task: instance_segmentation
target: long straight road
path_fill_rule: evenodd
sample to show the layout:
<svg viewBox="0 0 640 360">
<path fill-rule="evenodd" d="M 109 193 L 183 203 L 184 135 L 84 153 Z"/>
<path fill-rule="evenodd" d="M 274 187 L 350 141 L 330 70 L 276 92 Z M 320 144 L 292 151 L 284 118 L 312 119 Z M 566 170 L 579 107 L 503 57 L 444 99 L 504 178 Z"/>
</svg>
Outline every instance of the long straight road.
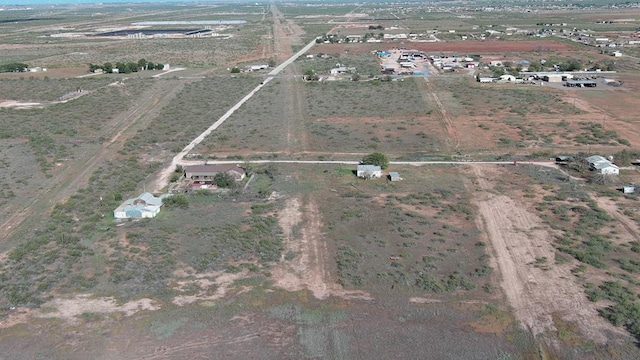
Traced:
<svg viewBox="0 0 640 360">
<path fill-rule="evenodd" d="M 171 163 L 161 171 L 159 177 L 150 188 L 156 193 L 166 186 L 170 175 L 181 162 L 184 156 L 188 154 L 195 146 L 199 144 L 209 135 L 221 125 L 236 111 L 245 103 L 249 100 L 259 91 L 263 88 L 276 76 L 288 66 L 301 56 L 311 49 L 316 44 L 316 39 L 313 40 L 296 53 L 269 72 L 267 78 L 252 90 L 202 133 L 190 142 L 184 149 L 174 156 Z"/>
</svg>

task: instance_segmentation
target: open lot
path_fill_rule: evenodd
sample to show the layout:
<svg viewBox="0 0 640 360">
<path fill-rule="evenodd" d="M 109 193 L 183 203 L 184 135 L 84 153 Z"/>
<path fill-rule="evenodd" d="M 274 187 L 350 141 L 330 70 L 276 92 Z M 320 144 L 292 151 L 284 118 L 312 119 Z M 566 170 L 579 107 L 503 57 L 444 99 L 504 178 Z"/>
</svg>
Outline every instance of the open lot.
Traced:
<svg viewBox="0 0 640 360">
<path fill-rule="evenodd" d="M 400 7 L 394 4 L 252 4 L 138 4 L 129 12 L 110 5 L 0 12 L 0 48 L 4 60 L 48 68 L 47 72 L 0 74 L 0 183 L 0 349 L 6 358 L 123 359 L 222 358 L 423 358 L 427 355 L 441 359 L 638 359 L 640 273 L 640 223 L 636 194 L 624 195 L 617 189 L 640 180 L 634 163 L 640 158 L 637 105 L 640 79 L 630 58 L 612 62 L 597 49 L 550 33 L 541 20 L 599 30 L 592 36 L 627 37 L 632 30 L 620 13 L 603 10 L 602 18 L 571 11 L 526 14 L 517 6 L 490 13 L 427 3 Z M 476 82 L 472 75 L 497 71 L 486 66 L 449 73 L 430 71 L 428 77 L 382 76 L 374 50 L 405 49 L 437 54 L 475 56 L 479 61 L 548 60 L 550 65 L 610 66 L 624 71 L 612 75 L 622 86 L 587 89 L 558 86 Z M 125 200 L 182 178 L 183 166 L 224 160 L 246 169 L 247 178 L 202 190 L 172 194 L 154 219 L 115 220 L 113 210 Z M 225 37 L 92 39 L 71 34 L 117 31 L 139 21 L 178 20 L 246 20 L 217 31 Z M 186 69 L 158 76 L 159 70 L 86 76 L 88 63 L 135 61 L 141 58 Z M 380 43 L 309 43 L 328 32 L 337 36 L 372 33 L 433 35 L 435 42 L 391 40 Z M 381 179 L 357 179 L 354 164 L 372 152 L 382 152 L 392 161 Z M 619 177 L 608 178 L 589 170 L 582 158 L 595 154 L 611 157 L 621 167 Z M 284 71 L 232 73 L 231 67 L 287 61 Z M 575 158 L 559 166 L 548 159 L 565 153 Z M 312 56 L 290 57 L 308 42 Z M 329 76 L 333 67 L 356 68 L 338 76 Z M 393 183 L 385 175 L 396 170 L 403 179 Z M 401 164 L 398 160 L 455 160 Z"/>
</svg>

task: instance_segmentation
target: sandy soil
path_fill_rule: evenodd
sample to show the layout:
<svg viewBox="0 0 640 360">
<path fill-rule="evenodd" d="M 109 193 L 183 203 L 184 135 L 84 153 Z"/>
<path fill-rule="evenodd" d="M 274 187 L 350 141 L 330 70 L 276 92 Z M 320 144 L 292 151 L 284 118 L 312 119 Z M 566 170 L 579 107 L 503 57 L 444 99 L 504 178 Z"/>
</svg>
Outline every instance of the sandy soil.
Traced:
<svg viewBox="0 0 640 360">
<path fill-rule="evenodd" d="M 558 316 L 564 321 L 577 324 L 582 336 L 599 343 L 606 343 L 606 331 L 623 333 L 597 314 L 595 305 L 587 300 L 582 288 L 574 282 L 570 269 L 574 264 L 554 265 L 554 249 L 552 245 L 552 233 L 537 216 L 529 212 L 520 204 L 506 195 L 492 193 L 493 189 L 490 179 L 504 176 L 497 167 L 472 165 L 470 170 L 476 175 L 478 188 L 473 199 L 478 206 L 481 216 L 477 224 L 487 232 L 494 251 L 501 277 L 501 284 L 518 320 L 535 335 L 549 331 L 556 332 L 552 316 Z M 534 266 L 536 259 L 547 257 L 546 270 Z"/>
<path fill-rule="evenodd" d="M 223 298 L 229 291 L 235 281 L 247 277 L 248 271 L 247 270 L 234 274 L 221 272 L 198 274 L 195 279 L 189 280 L 181 280 L 177 282 L 177 290 L 180 290 L 191 284 L 197 284 L 201 290 L 197 294 L 191 295 L 178 295 L 171 301 L 175 304 L 181 306 L 187 305 L 199 301 L 214 301 Z M 250 290 L 250 287 L 243 287 L 236 294 Z M 212 293 L 208 290 L 215 286 L 215 291 Z"/>
<path fill-rule="evenodd" d="M 286 199 L 285 207 L 279 214 L 279 223 L 283 230 L 285 241 L 285 250 L 280 262 L 272 272 L 275 285 L 289 291 L 296 291 L 307 289 L 318 299 L 325 299 L 332 296 L 370 300 L 370 295 L 361 291 L 348 291 L 333 281 L 325 265 L 325 261 L 329 258 L 325 242 L 322 236 L 322 221 L 318 207 L 313 200 L 309 200 L 304 208 L 299 199 L 295 198 Z M 294 229 L 301 224 L 300 236 L 296 236 Z M 295 254 L 294 258 L 290 260 L 285 259 L 287 253 Z"/>
<path fill-rule="evenodd" d="M 140 311 L 147 310 L 151 311 L 161 309 L 156 305 L 154 300 L 146 298 L 128 302 L 121 305 L 118 305 L 115 299 L 111 297 L 107 297 L 91 298 L 91 294 L 79 294 L 72 298 L 58 298 L 50 301 L 42 305 L 39 313 L 33 313 L 34 316 L 44 318 L 60 318 L 72 323 L 77 321 L 77 317 L 85 313 L 99 313 L 104 314 L 116 312 L 123 312 L 127 317 Z M 42 312 L 42 310 L 55 309 L 52 311 Z"/>
<path fill-rule="evenodd" d="M 23 109 L 35 107 L 41 107 L 44 105 L 43 104 L 35 102 L 22 102 L 11 100 L 7 100 L 0 102 L 0 108 L 10 108 Z"/>
</svg>

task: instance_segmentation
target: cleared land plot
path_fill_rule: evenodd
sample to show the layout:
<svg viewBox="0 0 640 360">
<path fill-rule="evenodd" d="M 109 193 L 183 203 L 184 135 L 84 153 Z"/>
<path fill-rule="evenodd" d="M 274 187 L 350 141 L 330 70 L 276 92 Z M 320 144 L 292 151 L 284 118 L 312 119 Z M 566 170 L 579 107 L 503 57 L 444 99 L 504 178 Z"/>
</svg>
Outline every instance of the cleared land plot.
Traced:
<svg viewBox="0 0 640 360">
<path fill-rule="evenodd" d="M 194 149 L 193 153 L 207 154 L 213 156 L 219 156 L 228 154 L 239 155 L 244 153 L 279 152 L 285 150 L 287 146 L 287 140 L 288 124 L 301 121 L 296 116 L 300 111 L 295 108 L 297 104 L 291 101 L 291 96 L 298 98 L 299 94 L 289 92 L 291 79 L 281 79 L 270 82 L 268 86 L 262 89 L 238 110 L 219 128 Z M 232 81 L 241 79 L 230 79 Z"/>
<path fill-rule="evenodd" d="M 84 92 L 90 92 L 109 84 L 118 81 L 113 78 L 79 79 L 48 79 L 28 78 L 29 74 L 19 74 L 25 76 L 21 78 L 4 79 L 0 80 L 0 91 L 3 95 L 1 102 L 5 100 L 11 100 L 25 102 L 42 102 L 66 100 L 82 94 L 76 92 L 78 87 Z"/>
<path fill-rule="evenodd" d="M 189 142 L 212 124 L 247 93 L 258 84 L 259 78 L 244 76 L 233 78 L 226 76 L 224 77 L 212 77 L 196 81 L 188 81 L 182 90 L 153 121 L 153 126 L 147 129 L 142 130 L 131 140 L 123 151 L 124 154 L 134 154 L 142 151 L 150 154 L 148 158 L 164 160 L 168 154 L 180 152 Z M 153 99 L 145 100 L 146 101 L 155 101 Z"/>
<path fill-rule="evenodd" d="M 438 95 L 447 111 L 453 115 L 453 120 L 461 135 L 461 149 L 478 150 L 530 148 L 572 148 L 589 145 L 610 146 L 631 145 L 634 137 L 624 127 L 625 122 L 611 117 L 606 112 L 587 101 L 580 99 L 584 96 L 594 96 L 584 92 L 531 85 L 501 84 L 479 84 L 470 79 L 451 77 L 435 77 L 431 79 L 437 88 Z M 601 91 L 601 97 L 615 97 L 617 92 Z"/>
<path fill-rule="evenodd" d="M 338 152 L 365 152 L 374 149 L 393 152 L 401 150 L 413 152 L 430 152 L 438 149 L 441 129 L 439 114 L 433 112 L 434 106 L 412 79 L 395 82 L 370 81 L 364 82 L 351 82 L 303 83 L 298 80 L 285 79 L 272 82 L 240 109 L 220 128 L 193 152 L 216 156 L 249 153 L 285 152 L 289 153 L 304 152 L 328 154 Z"/>
<path fill-rule="evenodd" d="M 612 214 L 600 207 L 601 200 L 595 201 L 589 193 L 590 187 L 583 184 L 566 181 L 566 176 L 552 169 L 544 169 L 528 166 L 491 168 L 474 166 L 473 170 L 478 176 L 476 201 L 485 220 L 488 235 L 496 251 L 506 293 L 518 319 L 532 328 L 534 332 L 561 332 L 562 323 L 573 324 L 575 334 L 558 338 L 566 345 L 576 345 L 591 340 L 603 343 L 607 338 L 624 335 L 601 318 L 598 312 L 619 326 L 625 324 L 630 331 L 635 331 L 629 324 L 630 319 L 623 310 L 637 305 L 616 305 L 603 311 L 601 306 L 588 302 L 606 299 L 620 303 L 624 302 L 628 291 L 638 294 L 637 282 L 618 270 L 619 265 L 633 271 L 628 265 L 637 262 L 636 254 L 622 249 L 633 245 L 634 236 L 628 236 L 625 223 L 613 220 L 621 214 Z M 612 286 L 621 291 L 616 296 L 610 282 L 618 282 Z M 499 188 L 499 195 L 493 192 Z M 620 321 L 613 321 L 616 315 Z"/>
<path fill-rule="evenodd" d="M 310 70 L 321 76 L 329 74 L 331 69 L 336 67 L 337 64 L 348 67 L 352 67 L 356 68 L 355 73 L 361 74 L 363 78 L 367 77 L 377 77 L 380 73 L 380 68 L 377 57 L 372 54 L 353 54 L 355 55 L 335 53 L 323 54 L 328 57 L 324 58 L 320 57 L 315 54 L 315 48 L 311 49 L 310 54 L 314 55 L 314 58 L 309 58 L 303 57 L 299 58 L 297 62 L 302 70 L 301 73 L 303 74 Z M 348 79 L 350 74 L 343 76 Z"/>
<path fill-rule="evenodd" d="M 110 119 L 132 107 L 131 97 L 140 94 L 150 83 L 144 80 L 125 85 L 103 86 L 98 90 L 68 102 L 51 105 L 43 108 L 25 109 L 0 109 L 0 115 L 4 121 L 0 124 L 0 138 L 19 139 L 28 139 L 36 159 L 43 172 L 52 171 L 54 165 L 64 159 L 72 158 L 75 153 L 84 151 L 83 146 L 93 146 L 105 140 L 110 136 L 108 124 Z M 86 79 L 83 83 L 92 88 L 96 88 L 104 84 L 104 80 Z M 55 88 L 56 80 L 26 80 L 34 85 L 46 86 L 49 81 L 53 81 Z"/>
<path fill-rule="evenodd" d="M 2 139 L 0 147 L 0 167 L 2 170 L 0 173 L 1 188 L 0 193 L 0 209 L 4 209 L 0 212 L 0 222 L 25 205 L 22 199 L 28 199 L 32 195 L 34 191 L 39 191 L 40 186 L 37 184 L 42 184 L 47 180 L 41 171 L 29 145 L 25 140 L 15 139 L 16 140 Z"/>
<path fill-rule="evenodd" d="M 430 168 L 407 168 L 399 169 L 404 180 L 398 183 L 392 183 L 385 179 L 367 181 L 355 179 L 350 169 L 338 168 L 319 178 L 324 180 L 324 186 L 335 191 L 325 195 L 320 203 L 327 227 L 325 231 L 328 239 L 333 239 L 330 246 L 335 249 L 338 279 L 340 283 L 349 288 L 364 289 L 371 292 L 374 297 L 383 296 L 422 296 L 439 298 L 444 293 L 455 293 L 461 296 L 487 296 L 486 290 L 493 270 L 488 264 L 488 257 L 474 222 L 475 210 L 467 201 L 465 183 L 457 169 L 448 167 Z"/>
<path fill-rule="evenodd" d="M 405 79 L 404 81 L 392 82 L 373 81 L 367 82 L 306 83 L 306 121 L 309 134 L 309 148 L 318 151 L 326 151 L 339 146 L 342 150 L 362 152 L 373 149 L 388 151 L 433 151 L 439 147 L 440 140 L 438 136 L 442 130 L 438 113 L 434 111 L 436 106 L 420 89 L 415 82 L 423 79 Z"/>
</svg>

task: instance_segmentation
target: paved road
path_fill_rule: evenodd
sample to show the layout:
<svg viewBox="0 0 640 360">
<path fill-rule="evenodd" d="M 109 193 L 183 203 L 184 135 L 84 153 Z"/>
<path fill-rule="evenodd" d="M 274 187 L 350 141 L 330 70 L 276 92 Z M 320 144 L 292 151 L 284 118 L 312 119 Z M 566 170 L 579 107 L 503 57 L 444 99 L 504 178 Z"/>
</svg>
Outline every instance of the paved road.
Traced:
<svg viewBox="0 0 640 360">
<path fill-rule="evenodd" d="M 207 164 L 240 164 L 244 163 L 255 164 L 276 163 L 287 164 L 331 164 L 352 165 L 356 165 L 360 163 L 360 161 L 343 160 L 245 160 L 207 160 Z M 435 165 L 472 165 L 474 164 L 513 165 L 514 161 L 390 161 L 390 165 L 408 165 L 412 166 Z M 528 165 L 536 165 L 556 168 L 558 166 L 552 161 L 518 161 L 517 164 Z M 192 160 L 182 160 L 178 165 L 186 166 L 191 165 L 202 164 L 201 160 L 194 161 Z"/>
<path fill-rule="evenodd" d="M 276 76 L 283 70 L 315 45 L 315 38 L 299 51 L 269 72 L 267 78 L 233 106 L 206 130 L 194 139 L 180 152 L 173 158 L 171 164 L 161 171 L 159 180 L 151 187 L 153 191 L 159 191 L 165 186 L 168 179 L 169 174 L 174 171 L 175 167 L 181 164 L 183 157 L 191 151 L 194 147 L 200 143 L 209 135 L 221 125 L 238 109 L 264 87 Z"/>
</svg>

